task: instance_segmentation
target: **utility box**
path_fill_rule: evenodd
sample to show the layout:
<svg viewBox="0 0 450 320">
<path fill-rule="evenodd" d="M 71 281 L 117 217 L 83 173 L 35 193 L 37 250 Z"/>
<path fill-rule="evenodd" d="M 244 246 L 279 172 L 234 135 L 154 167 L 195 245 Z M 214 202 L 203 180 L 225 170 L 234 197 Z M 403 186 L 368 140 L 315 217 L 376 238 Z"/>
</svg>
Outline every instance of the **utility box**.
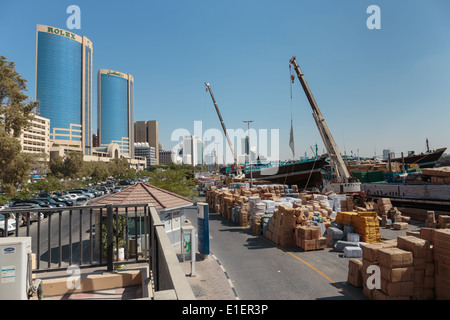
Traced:
<svg viewBox="0 0 450 320">
<path fill-rule="evenodd" d="M 197 216 L 198 240 L 198 249 L 200 254 L 205 255 L 210 254 L 209 243 L 209 207 L 207 203 L 197 203 L 197 207 L 198 211 Z"/>
<path fill-rule="evenodd" d="M 31 237 L 12 237 L 10 238 L 0 238 L 0 266 L 1 270 L 0 287 L 0 300 L 28 300 L 28 289 L 30 285 L 32 276 L 31 271 Z"/>
</svg>

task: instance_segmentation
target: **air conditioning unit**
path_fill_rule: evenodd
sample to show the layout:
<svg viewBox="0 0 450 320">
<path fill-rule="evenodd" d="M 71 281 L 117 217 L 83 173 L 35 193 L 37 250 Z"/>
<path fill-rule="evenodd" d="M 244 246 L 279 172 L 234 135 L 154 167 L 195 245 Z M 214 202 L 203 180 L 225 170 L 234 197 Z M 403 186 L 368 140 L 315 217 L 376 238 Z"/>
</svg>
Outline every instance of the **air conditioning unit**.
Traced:
<svg viewBox="0 0 450 320">
<path fill-rule="evenodd" d="M 42 297 L 42 286 L 40 280 L 32 280 L 32 264 L 31 241 L 31 237 L 2 237 L 0 240 L 0 267 L 1 271 L 0 280 L 0 300 L 28 300 L 37 291 L 39 299 Z"/>
</svg>

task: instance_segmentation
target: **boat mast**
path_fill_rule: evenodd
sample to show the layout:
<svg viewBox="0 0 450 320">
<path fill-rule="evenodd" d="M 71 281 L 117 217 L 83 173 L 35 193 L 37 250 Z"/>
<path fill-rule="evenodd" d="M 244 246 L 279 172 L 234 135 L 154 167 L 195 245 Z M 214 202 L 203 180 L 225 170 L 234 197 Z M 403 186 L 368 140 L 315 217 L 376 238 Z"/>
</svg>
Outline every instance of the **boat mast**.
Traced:
<svg viewBox="0 0 450 320">
<path fill-rule="evenodd" d="M 294 55 L 289 62 L 294 66 L 294 70 L 296 71 L 298 78 L 303 88 L 311 107 L 313 111 L 313 117 L 315 121 L 326 148 L 332 164 L 335 170 L 336 178 L 341 178 L 344 182 L 351 178 L 351 177 L 338 148 L 325 121 L 325 120 L 319 109 L 310 89 L 300 68 Z"/>
</svg>

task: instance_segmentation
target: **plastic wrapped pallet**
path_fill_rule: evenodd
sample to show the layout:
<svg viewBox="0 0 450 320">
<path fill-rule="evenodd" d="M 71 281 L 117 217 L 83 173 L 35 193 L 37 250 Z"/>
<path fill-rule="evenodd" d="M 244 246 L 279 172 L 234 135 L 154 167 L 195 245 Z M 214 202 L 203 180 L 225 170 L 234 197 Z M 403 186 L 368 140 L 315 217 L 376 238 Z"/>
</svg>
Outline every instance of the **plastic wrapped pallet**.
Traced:
<svg viewBox="0 0 450 320">
<path fill-rule="evenodd" d="M 359 243 L 351 242 L 340 240 L 338 240 L 335 245 L 334 247 L 335 251 L 340 252 L 344 252 L 345 247 L 350 247 L 348 246 L 355 247 L 359 247 Z"/>
<path fill-rule="evenodd" d="M 360 237 L 358 233 L 347 233 L 346 237 L 347 241 L 352 242 L 358 242 L 360 241 Z"/>
<path fill-rule="evenodd" d="M 327 236 L 328 234 L 332 235 L 332 239 L 337 240 L 342 240 L 344 236 L 344 235 L 343 231 L 337 228 L 333 227 L 329 227 L 326 232 L 327 232 Z"/>
<path fill-rule="evenodd" d="M 344 257 L 349 258 L 362 258 L 362 249 L 358 246 L 359 247 L 354 246 L 356 247 L 345 246 L 347 247 L 344 247 Z"/>
</svg>

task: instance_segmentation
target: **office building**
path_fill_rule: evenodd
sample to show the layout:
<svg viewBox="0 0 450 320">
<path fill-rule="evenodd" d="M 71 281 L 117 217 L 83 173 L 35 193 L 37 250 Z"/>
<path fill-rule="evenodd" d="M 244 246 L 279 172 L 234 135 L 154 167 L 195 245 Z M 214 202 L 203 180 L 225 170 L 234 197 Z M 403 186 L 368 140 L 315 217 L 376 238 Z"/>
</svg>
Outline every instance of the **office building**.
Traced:
<svg viewBox="0 0 450 320">
<path fill-rule="evenodd" d="M 178 163 L 176 158 L 176 154 L 174 151 L 170 150 L 159 150 L 159 164 L 169 164 L 173 162 L 174 163 Z"/>
<path fill-rule="evenodd" d="M 135 157 L 144 157 L 146 158 L 147 168 L 148 168 L 157 164 L 156 161 L 155 147 L 150 147 L 148 143 L 146 142 L 137 142 L 139 143 L 134 143 L 134 151 Z"/>
<path fill-rule="evenodd" d="M 119 145 L 120 157 L 134 158 L 133 138 L 134 108 L 134 78 L 129 74 L 123 73 L 116 71 L 104 69 L 98 70 L 98 125 L 99 143 L 102 148 L 113 143 Z"/>
<path fill-rule="evenodd" d="M 184 136 L 182 143 L 182 158 L 183 164 L 190 164 L 195 166 L 204 164 L 204 159 L 203 155 L 204 149 L 204 143 L 201 139 L 196 136 Z"/>
<path fill-rule="evenodd" d="M 158 121 L 154 120 L 149 121 L 136 121 L 134 124 L 134 142 L 144 142 L 148 143 L 150 147 L 155 147 L 156 159 L 158 165 L 160 163 L 159 158 L 159 149 L 160 151 L 159 142 L 158 125 Z"/>
<path fill-rule="evenodd" d="M 69 151 L 79 151 L 86 155 L 92 154 L 92 71 L 93 43 L 87 38 L 62 29 L 43 25 L 37 25 L 36 38 L 36 82 L 35 97 L 40 102 L 38 112 L 41 116 L 50 120 L 50 137 L 51 145 L 62 149 L 62 153 Z"/>
</svg>

